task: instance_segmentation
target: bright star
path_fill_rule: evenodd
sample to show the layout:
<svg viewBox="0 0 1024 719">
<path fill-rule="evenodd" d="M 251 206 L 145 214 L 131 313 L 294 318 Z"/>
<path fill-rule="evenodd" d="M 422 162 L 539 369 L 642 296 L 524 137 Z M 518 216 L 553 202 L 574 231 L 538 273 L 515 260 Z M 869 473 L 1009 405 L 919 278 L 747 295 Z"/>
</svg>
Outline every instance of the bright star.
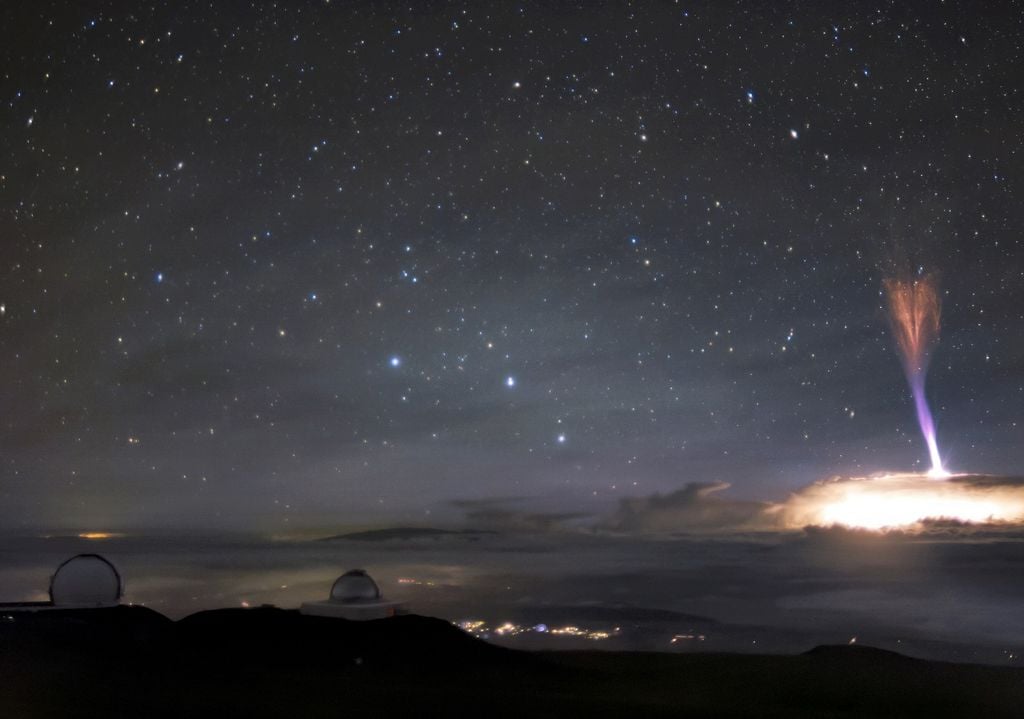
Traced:
<svg viewBox="0 0 1024 719">
<path fill-rule="evenodd" d="M 401 364 L 401 358 L 397 356 L 392 356 L 389 360 L 390 367 L 398 368 Z"/>
<path fill-rule="evenodd" d="M 516 379 L 512 376 L 508 376 L 505 381 L 505 385 L 510 388 L 515 387 L 516 385 Z"/>
</svg>

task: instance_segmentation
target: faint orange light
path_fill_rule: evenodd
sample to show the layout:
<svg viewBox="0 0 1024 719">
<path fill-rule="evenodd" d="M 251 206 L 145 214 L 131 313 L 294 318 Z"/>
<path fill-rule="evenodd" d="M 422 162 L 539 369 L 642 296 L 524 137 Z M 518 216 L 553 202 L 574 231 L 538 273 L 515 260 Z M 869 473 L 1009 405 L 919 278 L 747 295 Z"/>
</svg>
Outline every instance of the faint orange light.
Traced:
<svg viewBox="0 0 1024 719">
<path fill-rule="evenodd" d="M 79 538 L 91 540 L 102 540 L 120 537 L 125 535 L 118 533 L 102 532 L 92 531 L 90 532 L 82 532 L 77 535 Z"/>
</svg>

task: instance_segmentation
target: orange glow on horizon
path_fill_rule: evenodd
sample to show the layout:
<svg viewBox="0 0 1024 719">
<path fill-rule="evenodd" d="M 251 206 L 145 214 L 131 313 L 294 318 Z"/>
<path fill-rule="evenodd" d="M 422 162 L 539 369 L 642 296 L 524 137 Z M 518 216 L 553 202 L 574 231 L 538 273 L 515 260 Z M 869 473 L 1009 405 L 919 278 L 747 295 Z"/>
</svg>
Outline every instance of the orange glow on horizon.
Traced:
<svg viewBox="0 0 1024 719">
<path fill-rule="evenodd" d="M 77 535 L 79 538 L 91 540 L 103 540 L 125 536 L 123 534 L 117 533 L 94 531 L 90 531 L 88 532 L 82 532 Z"/>
</svg>

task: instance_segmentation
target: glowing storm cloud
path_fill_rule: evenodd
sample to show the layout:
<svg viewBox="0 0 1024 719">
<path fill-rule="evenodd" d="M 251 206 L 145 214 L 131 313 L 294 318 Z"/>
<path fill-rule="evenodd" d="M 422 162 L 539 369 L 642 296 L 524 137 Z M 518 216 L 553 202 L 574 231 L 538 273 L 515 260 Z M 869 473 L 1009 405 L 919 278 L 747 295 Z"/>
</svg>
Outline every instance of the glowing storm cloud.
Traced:
<svg viewBox="0 0 1024 719">
<path fill-rule="evenodd" d="M 931 351 L 939 335 L 941 305 L 937 290 L 937 283 L 934 275 L 927 275 L 914 280 L 887 278 L 883 283 L 887 299 L 892 327 L 903 361 L 904 370 L 914 401 L 918 422 L 928 448 L 931 464 L 930 477 L 939 478 L 949 476 L 943 467 L 937 444 L 935 426 L 925 395 L 925 381 Z"/>
<path fill-rule="evenodd" d="M 916 279 L 885 279 L 884 287 L 893 331 L 914 401 L 917 418 L 929 452 L 932 468 L 926 473 L 887 474 L 863 478 L 835 479 L 816 483 L 793 494 L 786 502 L 772 507 L 771 513 L 784 528 L 799 528 L 809 526 L 841 526 L 867 530 L 920 529 L 936 523 L 954 523 L 958 525 L 1024 525 L 1024 479 L 961 474 L 952 476 L 944 469 L 938 449 L 934 422 L 926 399 L 925 382 L 931 352 L 939 336 L 941 308 L 935 275 L 927 275 Z"/>
<path fill-rule="evenodd" d="M 1020 479 L 959 475 L 954 475 L 939 483 L 923 474 L 894 474 L 863 478 L 843 479 L 818 482 L 794 494 L 778 509 L 784 526 L 790 528 L 839 525 L 854 528 L 877 530 L 917 527 L 930 520 L 975 524 L 1015 524 L 1024 521 L 1024 483 Z"/>
</svg>

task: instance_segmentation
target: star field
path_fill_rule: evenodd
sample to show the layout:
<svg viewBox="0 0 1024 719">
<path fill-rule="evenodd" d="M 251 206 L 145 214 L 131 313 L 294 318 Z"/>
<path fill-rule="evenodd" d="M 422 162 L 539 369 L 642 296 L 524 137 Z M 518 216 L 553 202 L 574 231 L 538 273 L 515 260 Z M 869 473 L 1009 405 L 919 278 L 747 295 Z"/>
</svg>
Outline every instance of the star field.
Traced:
<svg viewBox="0 0 1024 719">
<path fill-rule="evenodd" d="M 1024 254 L 1020 232 L 1021 13 L 1014 4 L 756 4 L 342 3 L 25 4 L 3 8 L 0 159 L 0 400 L 0 518 L 29 526 L 281 525 L 385 521 L 445 514 L 455 501 L 521 496 L 559 511 L 584 511 L 636 495 L 671 491 L 690 481 L 721 480 L 748 497 L 777 497 L 820 477 L 922 467 L 927 458 L 884 315 L 880 280 L 896 269 L 941 274 L 944 325 L 927 386 L 950 467 L 1018 474 L 1024 460 Z"/>
</svg>

